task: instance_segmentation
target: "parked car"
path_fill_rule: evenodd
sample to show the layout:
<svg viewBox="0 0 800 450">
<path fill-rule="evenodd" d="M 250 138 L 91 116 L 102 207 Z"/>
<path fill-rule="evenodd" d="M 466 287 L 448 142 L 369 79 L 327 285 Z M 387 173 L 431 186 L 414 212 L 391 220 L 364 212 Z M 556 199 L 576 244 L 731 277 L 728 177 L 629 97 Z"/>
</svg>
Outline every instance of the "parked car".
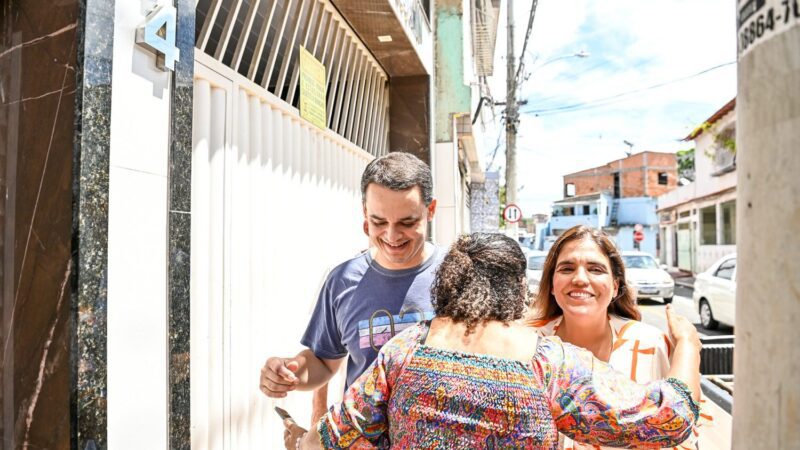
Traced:
<svg viewBox="0 0 800 450">
<path fill-rule="evenodd" d="M 718 260 L 704 272 L 696 276 L 694 286 L 693 300 L 700 316 L 701 324 L 704 328 L 711 330 L 718 328 L 719 322 L 734 327 L 735 319 L 736 277 L 736 254 L 730 254 Z"/>
<path fill-rule="evenodd" d="M 529 250 L 526 255 L 527 261 L 527 268 L 526 272 L 528 283 L 529 292 L 533 295 L 538 294 L 538 288 L 542 275 L 544 262 L 548 252 L 546 252 L 535 250 Z"/>
<path fill-rule="evenodd" d="M 661 298 L 666 305 L 672 302 L 674 293 L 674 281 L 667 271 L 661 266 L 657 262 L 650 254 L 638 251 L 626 251 L 621 253 L 625 268 L 627 281 L 636 291 L 637 299 L 648 299 Z"/>
</svg>

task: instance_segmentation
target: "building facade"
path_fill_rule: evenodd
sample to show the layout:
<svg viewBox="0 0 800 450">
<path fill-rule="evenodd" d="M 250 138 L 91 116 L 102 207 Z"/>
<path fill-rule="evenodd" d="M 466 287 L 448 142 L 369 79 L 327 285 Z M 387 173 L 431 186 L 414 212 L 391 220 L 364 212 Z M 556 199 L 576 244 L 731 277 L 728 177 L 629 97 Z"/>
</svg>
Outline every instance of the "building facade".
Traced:
<svg viewBox="0 0 800 450">
<path fill-rule="evenodd" d="M 735 141 L 736 119 L 736 102 L 733 98 L 684 139 L 695 143 L 695 181 L 658 197 L 658 211 L 660 223 L 661 259 L 662 263 L 690 272 L 701 272 L 720 258 L 736 250 L 736 188 L 737 182 Z"/>
<path fill-rule="evenodd" d="M 446 246 L 453 242 L 459 234 L 470 232 L 473 220 L 471 192 L 474 182 L 478 190 L 489 185 L 490 190 L 484 190 L 478 195 L 485 196 L 491 191 L 494 181 L 486 179 L 480 161 L 482 137 L 486 124 L 491 118 L 488 112 L 490 105 L 482 109 L 488 94 L 486 77 L 492 74 L 494 50 L 500 2 L 496 0 L 441 0 L 435 2 L 435 143 L 433 165 L 437 203 L 436 222 L 434 226 L 434 238 L 437 244 Z M 475 217 L 484 218 L 486 213 L 482 208 Z"/>
<path fill-rule="evenodd" d="M 656 197 L 677 187 L 676 154 L 659 152 L 646 151 L 613 161 L 604 165 L 570 174 L 564 176 L 564 197 L 578 196 L 600 192 L 610 192 L 613 198 Z"/>
<path fill-rule="evenodd" d="M 675 188 L 677 184 L 676 156 L 671 153 L 654 152 L 646 151 L 593 168 L 570 174 L 564 176 L 564 198 L 554 203 L 549 227 L 550 239 L 545 238 L 542 242 L 542 247 L 546 247 L 558 236 L 574 225 L 585 225 L 600 229 L 611 235 L 621 250 L 641 250 L 655 255 L 659 254 L 658 229 L 658 218 L 656 214 L 656 197 Z M 634 239 L 635 228 L 641 228 L 644 239 L 639 242 Z"/>
</svg>

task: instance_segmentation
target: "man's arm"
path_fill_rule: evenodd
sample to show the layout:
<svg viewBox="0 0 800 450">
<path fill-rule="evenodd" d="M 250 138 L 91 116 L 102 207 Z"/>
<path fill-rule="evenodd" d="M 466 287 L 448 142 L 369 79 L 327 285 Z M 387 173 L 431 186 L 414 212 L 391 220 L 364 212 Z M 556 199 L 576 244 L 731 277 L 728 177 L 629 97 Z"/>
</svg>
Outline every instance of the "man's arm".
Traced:
<svg viewBox="0 0 800 450">
<path fill-rule="evenodd" d="M 274 357 L 268 358 L 261 371 L 260 382 L 260 390 L 269 397 L 276 398 L 286 397 L 287 393 L 294 390 L 308 391 L 316 389 L 324 384 L 333 377 L 345 359 L 326 359 L 318 358 L 310 349 L 305 349 L 293 358 L 286 358 Z"/>
<path fill-rule="evenodd" d="M 311 428 L 314 428 L 321 418 L 326 414 L 328 406 L 328 387 L 330 385 L 326 383 L 314 391 L 312 401 Z"/>
</svg>

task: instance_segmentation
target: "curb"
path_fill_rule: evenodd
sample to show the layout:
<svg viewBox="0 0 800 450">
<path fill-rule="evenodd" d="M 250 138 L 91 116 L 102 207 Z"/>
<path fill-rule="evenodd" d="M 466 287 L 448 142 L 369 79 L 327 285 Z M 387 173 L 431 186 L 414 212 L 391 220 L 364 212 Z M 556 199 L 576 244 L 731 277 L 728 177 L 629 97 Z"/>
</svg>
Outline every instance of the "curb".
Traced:
<svg viewBox="0 0 800 450">
<path fill-rule="evenodd" d="M 675 284 L 676 285 L 691 289 L 693 289 L 693 283 L 688 282 L 684 281 L 674 280 Z"/>
</svg>

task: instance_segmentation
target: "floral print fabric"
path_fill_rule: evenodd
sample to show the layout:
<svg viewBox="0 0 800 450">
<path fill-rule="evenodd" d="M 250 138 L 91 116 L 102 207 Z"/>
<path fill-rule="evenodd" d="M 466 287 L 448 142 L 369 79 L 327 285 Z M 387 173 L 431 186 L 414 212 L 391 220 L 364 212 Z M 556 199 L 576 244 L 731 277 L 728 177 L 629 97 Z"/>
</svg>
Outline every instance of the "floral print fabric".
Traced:
<svg viewBox="0 0 800 450">
<path fill-rule="evenodd" d="M 669 371 L 672 346 L 666 334 L 656 327 L 637 321 L 610 315 L 608 320 L 612 330 L 612 351 L 608 364 L 613 368 L 637 383 L 645 383 L 666 377 Z M 712 426 L 713 418 L 707 414 L 703 413 L 701 408 L 700 418 L 693 428 L 692 432 L 687 440 L 675 446 L 664 447 L 671 450 L 691 450 L 696 449 L 696 441 L 702 429 Z M 550 321 L 534 323 L 538 333 L 542 336 L 554 336 L 562 321 L 562 317 L 558 317 Z M 609 450 L 614 447 L 605 446 L 601 447 L 574 442 L 567 436 L 562 442 L 560 449 L 567 450 Z"/>
<path fill-rule="evenodd" d="M 429 347 L 421 343 L 427 331 L 427 324 L 419 324 L 396 336 L 382 348 L 376 360 L 346 391 L 343 402 L 334 405 L 317 426 L 324 448 L 403 448 L 428 449 L 485 448 L 558 449 L 558 432 L 592 444 L 642 448 L 658 448 L 683 442 L 697 418 L 697 409 L 685 386 L 676 380 L 662 380 L 640 386 L 615 372 L 586 351 L 552 338 L 542 338 L 531 363 Z"/>
</svg>

